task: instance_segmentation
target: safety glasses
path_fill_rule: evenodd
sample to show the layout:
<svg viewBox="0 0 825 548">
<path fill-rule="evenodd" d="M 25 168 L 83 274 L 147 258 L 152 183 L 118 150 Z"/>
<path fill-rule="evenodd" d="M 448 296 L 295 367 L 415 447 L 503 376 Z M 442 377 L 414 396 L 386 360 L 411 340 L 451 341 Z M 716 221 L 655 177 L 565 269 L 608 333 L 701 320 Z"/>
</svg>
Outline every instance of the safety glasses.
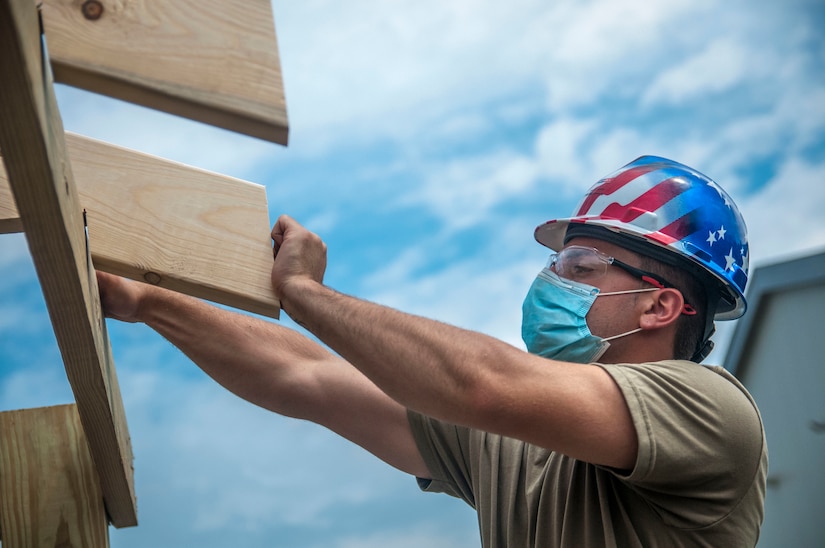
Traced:
<svg viewBox="0 0 825 548">
<path fill-rule="evenodd" d="M 596 285 L 595 282 L 606 274 L 609 266 L 617 266 L 636 278 L 640 279 L 660 289 L 676 287 L 663 278 L 655 274 L 629 265 L 594 248 L 579 246 L 569 246 L 550 256 L 547 267 L 563 278 L 590 285 Z M 691 315 L 696 313 L 692 306 L 685 303 L 683 313 Z"/>
</svg>

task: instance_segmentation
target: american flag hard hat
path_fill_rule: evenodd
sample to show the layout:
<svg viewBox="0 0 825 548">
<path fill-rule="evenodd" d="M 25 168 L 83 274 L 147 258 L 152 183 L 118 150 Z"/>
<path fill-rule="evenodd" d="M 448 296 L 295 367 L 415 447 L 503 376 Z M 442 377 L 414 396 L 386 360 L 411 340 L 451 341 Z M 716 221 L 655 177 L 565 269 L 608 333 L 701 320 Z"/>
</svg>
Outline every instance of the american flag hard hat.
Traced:
<svg viewBox="0 0 825 548">
<path fill-rule="evenodd" d="M 715 316 L 717 320 L 736 319 L 746 311 L 744 291 L 748 275 L 749 253 L 746 228 L 743 218 L 729 195 L 710 178 L 690 167 L 662 157 L 642 156 L 601 180 L 591 187 L 575 210 L 572 217 L 548 221 L 535 229 L 535 239 L 555 251 L 563 248 L 568 227 L 603 227 L 615 235 L 634 242 L 638 251 L 639 243 L 656 258 L 675 254 L 676 258 L 687 259 L 687 265 L 711 275 L 719 284 L 720 297 Z"/>
</svg>

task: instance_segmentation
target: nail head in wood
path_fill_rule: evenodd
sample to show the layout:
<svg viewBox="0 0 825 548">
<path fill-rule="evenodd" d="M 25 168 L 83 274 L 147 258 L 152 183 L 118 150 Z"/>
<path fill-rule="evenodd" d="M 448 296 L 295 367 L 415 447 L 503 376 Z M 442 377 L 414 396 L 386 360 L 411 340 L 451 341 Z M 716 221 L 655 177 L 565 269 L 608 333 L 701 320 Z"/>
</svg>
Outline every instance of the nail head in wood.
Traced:
<svg viewBox="0 0 825 548">
<path fill-rule="evenodd" d="M 102 15 L 104 11 L 104 6 L 100 1 L 96 0 L 86 0 L 81 7 L 82 12 L 84 16 L 87 20 L 95 21 L 99 19 Z"/>
</svg>

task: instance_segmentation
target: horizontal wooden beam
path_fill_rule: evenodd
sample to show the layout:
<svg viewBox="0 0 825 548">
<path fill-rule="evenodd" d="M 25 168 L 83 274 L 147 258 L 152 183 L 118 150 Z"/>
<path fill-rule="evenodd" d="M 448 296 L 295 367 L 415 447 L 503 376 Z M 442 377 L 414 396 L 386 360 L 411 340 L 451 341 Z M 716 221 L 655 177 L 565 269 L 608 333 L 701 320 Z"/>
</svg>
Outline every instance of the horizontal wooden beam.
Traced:
<svg viewBox="0 0 825 548">
<path fill-rule="evenodd" d="M 67 139 L 77 181 L 81 181 L 81 202 L 87 213 L 91 251 L 95 265 L 103 270 L 267 316 L 278 317 L 279 305 L 271 286 L 270 275 L 272 260 L 269 219 L 265 187 L 139 153 L 68 133 Z"/>
<path fill-rule="evenodd" d="M 108 548 L 108 526 L 99 479 L 93 463 L 75 404 L 50 407 L 0 412 L 0 525 L 3 548 L 45 547 L 50 546 L 96 548 Z"/>
<path fill-rule="evenodd" d="M 278 318 L 280 308 L 271 288 L 270 277 L 272 258 L 266 189 L 262 186 L 118 147 L 67 132 L 66 140 L 81 207 L 87 214 L 91 254 L 96 268 L 258 314 Z M 9 208 L 5 220 L 0 207 L 0 228 L 17 226 L 14 209 Z M 8 193 L 7 184 L 0 169 L 0 200 Z"/>
<path fill-rule="evenodd" d="M 30 0 L 43 4 L 43 15 L 50 56 L 56 81 L 259 138 L 286 145 L 288 140 L 288 118 L 272 10 L 270 0 L 143 0 L 139 2 L 125 2 L 121 0 Z"/>
<path fill-rule="evenodd" d="M 119 389 L 99 300 L 97 285 L 88 251 L 82 214 L 65 145 L 62 124 L 55 99 L 45 50 L 42 45 L 38 13 L 32 0 L 0 0 L 0 143 L 10 184 L 18 209 L 70 384 L 74 393 L 79 414 L 100 481 L 105 505 L 112 523 L 117 527 L 135 525 L 137 521 L 131 446 Z"/>
</svg>

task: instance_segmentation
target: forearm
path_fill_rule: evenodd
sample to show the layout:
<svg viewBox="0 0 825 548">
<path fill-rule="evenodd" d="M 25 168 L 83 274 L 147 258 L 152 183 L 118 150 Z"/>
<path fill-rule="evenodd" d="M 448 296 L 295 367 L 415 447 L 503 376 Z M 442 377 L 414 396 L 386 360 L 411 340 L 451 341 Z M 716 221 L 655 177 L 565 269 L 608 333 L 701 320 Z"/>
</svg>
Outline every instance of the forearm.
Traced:
<svg viewBox="0 0 825 548">
<path fill-rule="evenodd" d="M 280 414 L 311 421 L 323 425 L 366 449 L 388 463 L 409 473 L 424 477 L 427 471 L 414 443 L 406 417 L 406 409 L 391 399 L 349 363 L 294 330 L 266 321 L 217 308 L 187 296 L 152 288 L 151 293 L 144 297 L 139 318 L 175 345 L 217 382 L 244 399 Z"/>
<path fill-rule="evenodd" d="M 504 360 L 510 360 L 518 351 L 507 344 L 487 336 L 343 295 L 320 284 L 302 281 L 281 296 L 284 308 L 293 319 L 304 326 L 356 367 L 386 393 L 401 404 L 424 414 L 447 421 L 470 426 L 480 426 L 479 406 L 484 404 L 484 386 L 493 382 L 492 378 L 508 371 Z"/>
<path fill-rule="evenodd" d="M 291 329 L 255 318 L 215 307 L 197 299 L 162 289 L 146 286 L 142 297 L 137 319 L 147 324 L 182 351 L 207 374 L 233 393 L 257 405 L 285 415 L 303 417 L 307 412 L 307 377 L 311 365 L 331 359 L 330 353 L 319 345 Z"/>
</svg>

